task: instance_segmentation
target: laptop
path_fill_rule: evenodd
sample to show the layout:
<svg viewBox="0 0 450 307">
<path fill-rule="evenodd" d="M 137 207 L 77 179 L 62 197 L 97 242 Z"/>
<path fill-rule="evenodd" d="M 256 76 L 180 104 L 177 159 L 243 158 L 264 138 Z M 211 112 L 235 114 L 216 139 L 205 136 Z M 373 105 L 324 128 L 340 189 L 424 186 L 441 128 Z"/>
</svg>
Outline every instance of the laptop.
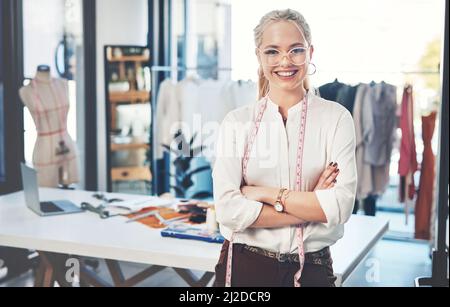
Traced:
<svg viewBox="0 0 450 307">
<path fill-rule="evenodd" d="M 27 166 L 23 163 L 21 163 L 21 170 L 23 186 L 25 197 L 27 207 L 37 214 L 41 216 L 50 216 L 64 214 L 76 213 L 83 212 L 83 210 L 70 201 L 66 200 L 49 201 L 41 202 L 39 200 L 39 194 L 37 178 L 37 172 L 33 169 Z"/>
</svg>

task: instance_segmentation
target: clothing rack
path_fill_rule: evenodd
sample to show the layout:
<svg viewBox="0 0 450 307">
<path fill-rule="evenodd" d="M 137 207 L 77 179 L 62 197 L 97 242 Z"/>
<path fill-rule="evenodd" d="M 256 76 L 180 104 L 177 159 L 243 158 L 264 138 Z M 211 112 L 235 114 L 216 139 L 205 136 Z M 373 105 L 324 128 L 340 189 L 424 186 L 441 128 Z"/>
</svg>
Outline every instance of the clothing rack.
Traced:
<svg viewBox="0 0 450 307">
<path fill-rule="evenodd" d="M 159 185 L 159 175 L 157 171 L 157 161 L 155 160 L 156 154 L 156 147 L 153 143 L 155 132 L 154 127 L 156 120 L 156 101 L 158 96 L 159 84 L 162 80 L 156 75 L 159 73 L 172 73 L 177 72 L 200 71 L 218 71 L 231 72 L 232 68 L 223 67 L 205 66 L 190 67 L 176 66 L 151 66 L 151 82 L 152 86 L 151 91 L 151 105 L 152 109 L 151 116 L 152 116 L 151 123 L 151 135 L 150 140 L 151 148 L 150 152 L 152 179 L 152 194 L 156 195 L 161 192 Z"/>
</svg>

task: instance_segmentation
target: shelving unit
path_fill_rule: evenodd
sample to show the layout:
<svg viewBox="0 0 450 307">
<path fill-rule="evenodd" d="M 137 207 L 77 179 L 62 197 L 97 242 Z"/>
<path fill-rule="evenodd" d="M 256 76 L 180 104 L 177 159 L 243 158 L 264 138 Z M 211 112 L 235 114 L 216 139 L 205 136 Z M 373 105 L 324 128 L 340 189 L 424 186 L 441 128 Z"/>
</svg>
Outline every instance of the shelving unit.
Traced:
<svg viewBox="0 0 450 307">
<path fill-rule="evenodd" d="M 150 59 L 149 52 L 145 47 L 129 46 L 106 46 L 105 51 L 106 91 L 109 114 L 108 136 L 109 144 L 108 158 L 109 178 L 108 183 L 110 191 L 117 192 L 123 192 L 123 190 L 112 188 L 118 183 L 128 182 L 131 183 L 140 182 L 149 183 L 152 179 L 152 173 L 150 169 L 149 163 L 142 163 L 142 157 L 146 156 L 150 149 L 149 140 L 145 142 L 138 142 L 134 138 L 130 138 L 130 143 L 114 143 L 114 138 L 111 137 L 121 132 L 122 127 L 118 127 L 118 121 L 120 115 L 117 110 L 118 107 L 124 105 L 147 104 L 151 105 L 151 93 L 147 86 L 142 89 L 142 81 L 139 86 L 138 77 L 143 78 L 142 73 L 144 68 L 149 66 Z M 110 90 L 110 82 L 117 82 L 129 89 L 126 91 L 120 91 L 115 88 Z M 128 188 L 126 192 L 130 192 Z"/>
<path fill-rule="evenodd" d="M 149 144 L 143 143 L 136 143 L 120 144 L 112 143 L 111 146 L 111 151 L 131 150 L 136 149 L 150 149 L 150 148 Z"/>
<path fill-rule="evenodd" d="M 111 105 L 111 130 L 116 130 L 116 121 L 117 117 L 116 110 L 117 105 L 124 104 L 148 103 L 149 103 L 150 99 L 150 92 L 144 91 L 140 91 L 133 90 L 125 92 L 109 92 L 109 102 Z"/>
<path fill-rule="evenodd" d="M 111 172 L 112 180 L 115 181 L 127 181 L 131 180 L 136 181 L 149 181 L 153 178 L 152 177 L 150 170 L 148 167 L 115 167 L 117 168 L 112 168 Z"/>
</svg>

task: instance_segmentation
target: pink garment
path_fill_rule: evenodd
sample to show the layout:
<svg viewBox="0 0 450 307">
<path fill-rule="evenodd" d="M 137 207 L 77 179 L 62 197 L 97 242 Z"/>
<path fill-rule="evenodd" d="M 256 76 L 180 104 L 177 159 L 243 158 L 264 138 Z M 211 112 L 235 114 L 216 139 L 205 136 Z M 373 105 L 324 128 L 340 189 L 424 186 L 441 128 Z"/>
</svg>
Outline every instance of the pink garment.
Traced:
<svg viewBox="0 0 450 307">
<path fill-rule="evenodd" d="M 415 238 L 420 239 L 429 240 L 430 238 L 432 209 L 434 200 L 434 185 L 436 174 L 435 156 L 432 147 L 432 140 L 435 128 L 436 117 L 437 113 L 433 112 L 427 116 L 422 116 L 422 136 L 424 145 L 423 158 L 422 160 L 418 195 L 415 208 Z"/>
<path fill-rule="evenodd" d="M 413 90 L 411 85 L 406 85 L 403 92 L 400 120 L 400 127 L 402 134 L 400 149 L 400 156 L 398 172 L 401 178 L 400 191 L 400 201 L 404 202 L 407 196 L 411 201 L 414 197 L 415 192 L 414 179 L 414 174 L 418 169 L 413 120 L 413 95 L 412 97 Z"/>
</svg>

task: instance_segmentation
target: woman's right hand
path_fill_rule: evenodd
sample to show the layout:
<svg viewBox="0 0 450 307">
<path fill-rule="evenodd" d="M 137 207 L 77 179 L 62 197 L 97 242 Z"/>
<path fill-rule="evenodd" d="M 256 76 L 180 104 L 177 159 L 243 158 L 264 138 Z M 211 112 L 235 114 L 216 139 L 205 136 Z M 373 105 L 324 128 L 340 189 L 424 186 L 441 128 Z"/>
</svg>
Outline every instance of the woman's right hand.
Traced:
<svg viewBox="0 0 450 307">
<path fill-rule="evenodd" d="M 314 189 L 314 191 L 318 190 L 322 190 L 329 189 L 333 188 L 337 182 L 337 175 L 338 177 L 340 171 L 338 167 L 338 165 L 339 164 L 331 162 L 323 172 L 320 177 Z"/>
</svg>

